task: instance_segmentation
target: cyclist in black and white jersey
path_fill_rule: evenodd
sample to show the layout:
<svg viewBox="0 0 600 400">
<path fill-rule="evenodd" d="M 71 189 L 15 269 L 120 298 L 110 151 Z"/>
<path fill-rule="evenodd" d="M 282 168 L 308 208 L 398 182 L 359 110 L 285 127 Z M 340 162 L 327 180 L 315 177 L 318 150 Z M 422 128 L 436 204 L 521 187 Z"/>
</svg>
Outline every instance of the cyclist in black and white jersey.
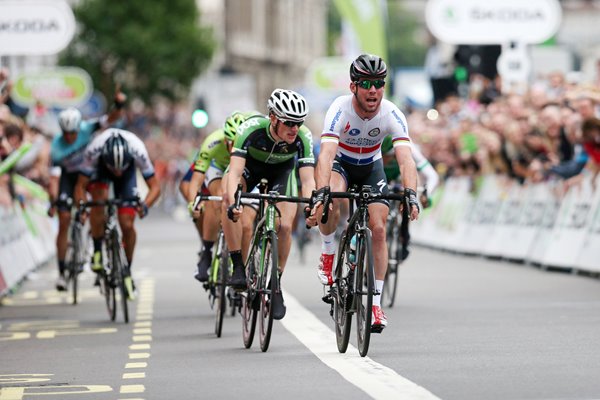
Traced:
<svg viewBox="0 0 600 400">
<path fill-rule="evenodd" d="M 326 114 L 321 140 L 321 146 L 315 176 L 317 190 L 313 199 L 314 206 L 312 213 L 316 212 L 320 221 L 323 201 L 328 191 L 346 191 L 350 185 L 370 185 L 375 192 L 388 193 L 388 188 L 381 158 L 381 143 L 386 136 L 391 135 L 396 159 L 401 169 L 405 193 L 410 204 L 410 219 L 418 219 L 419 209 L 416 194 L 417 172 L 411 153 L 410 140 L 406 119 L 402 112 L 390 101 L 383 99 L 387 68 L 385 62 L 378 56 L 363 54 L 353 61 L 350 67 L 350 88 L 352 95 L 341 96 L 334 100 Z M 369 226 L 372 231 L 376 286 L 377 291 L 381 292 L 387 268 L 387 251 L 385 223 L 389 206 L 386 201 L 376 200 L 369 205 Z M 321 282 L 325 285 L 333 285 L 332 270 L 336 248 L 335 231 L 339 218 L 339 200 L 334 199 L 331 215 L 326 224 L 318 223 L 322 241 L 322 252 L 318 273 Z M 387 320 L 380 306 L 380 294 L 373 297 L 373 326 L 383 327 L 387 326 Z"/>
<path fill-rule="evenodd" d="M 136 234 L 134 223 L 136 213 L 142 218 L 148 213 L 148 209 L 156 202 L 160 194 L 160 185 L 155 175 L 154 167 L 150 159 L 144 143 L 133 132 L 114 128 L 109 128 L 97 136 L 86 148 L 84 163 L 81 169 L 75 190 L 75 199 L 77 203 L 85 199 L 85 188 L 91 180 L 97 182 L 98 190 L 93 193 L 92 200 L 97 201 L 107 200 L 109 186 L 112 182 L 115 198 L 127 200 L 139 197 L 136 174 L 136 168 L 140 169 L 141 174 L 148 186 L 148 192 L 145 199 L 141 199 L 137 205 L 129 204 L 124 204 L 118 208 L 118 218 L 122 233 L 127 262 L 126 271 L 130 272 L 136 240 Z M 102 207 L 92 207 L 90 213 L 91 232 L 94 245 L 94 252 L 92 262 L 92 271 L 99 272 L 103 269 L 102 254 L 102 246 L 104 231 L 104 211 Z M 130 275 L 124 280 L 131 300 L 134 295 L 134 285 Z"/>
</svg>

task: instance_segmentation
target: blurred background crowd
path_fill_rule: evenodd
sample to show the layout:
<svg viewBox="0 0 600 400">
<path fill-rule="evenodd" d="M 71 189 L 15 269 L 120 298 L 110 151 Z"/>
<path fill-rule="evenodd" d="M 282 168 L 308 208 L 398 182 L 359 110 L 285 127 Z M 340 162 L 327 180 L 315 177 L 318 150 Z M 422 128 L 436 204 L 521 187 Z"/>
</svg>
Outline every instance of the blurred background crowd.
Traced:
<svg viewBox="0 0 600 400">
<path fill-rule="evenodd" d="M 521 182 L 560 179 L 571 183 L 590 159 L 588 144 L 594 140 L 582 129 L 584 125 L 600 135 L 600 47 L 594 34 L 600 14 L 600 0 L 557 0 L 562 20 L 558 31 L 543 43 L 529 45 L 527 79 L 519 85 L 508 84 L 496 67 L 503 45 L 447 44 L 429 32 L 424 16 L 429 2 L 408 0 L 364 1 L 360 9 L 343 0 L 266 1 L 228 0 L 174 0 L 168 4 L 151 4 L 143 1 L 83 0 L 69 2 L 77 27 L 72 40 L 60 54 L 21 55 L 0 53 L 0 159 L 5 160 L 25 144 L 31 145 L 11 170 L 45 187 L 48 183 L 50 142 L 60 131 L 55 116 L 66 106 L 77 105 L 88 119 L 104 114 L 117 86 L 129 96 L 123 127 L 139 135 L 147 145 L 163 188 L 162 206 L 169 211 L 182 202 L 176 188 L 203 139 L 232 111 L 256 109 L 265 112 L 267 95 L 277 86 L 297 90 L 307 97 L 311 110 L 307 125 L 312 130 L 317 148 L 325 110 L 334 97 L 348 93 L 348 61 L 364 51 L 382 55 L 392 72 L 388 77 L 387 96 L 406 113 L 412 138 L 443 178 L 460 175 L 504 174 Z M 54 97 L 43 90 L 23 89 L 44 83 L 38 72 L 50 70 L 61 72 L 67 68 L 82 70 L 89 85 L 81 99 L 59 98 L 70 90 L 54 90 Z M 201 123 L 191 118 L 194 111 L 202 111 L 206 117 Z M 6 190 L 0 189 L 0 204 L 11 200 Z M 360 13 L 370 16 L 361 26 L 357 18 Z M 0 188 L 6 187 L 7 176 L 0 174 Z"/>
</svg>

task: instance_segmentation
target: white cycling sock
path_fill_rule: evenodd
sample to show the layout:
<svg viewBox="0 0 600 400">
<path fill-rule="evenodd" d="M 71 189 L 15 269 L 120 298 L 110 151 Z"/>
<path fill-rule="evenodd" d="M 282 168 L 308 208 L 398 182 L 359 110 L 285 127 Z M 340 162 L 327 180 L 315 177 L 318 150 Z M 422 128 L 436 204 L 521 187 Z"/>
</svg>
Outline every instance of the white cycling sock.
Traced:
<svg viewBox="0 0 600 400">
<path fill-rule="evenodd" d="M 327 254 L 335 254 L 336 250 L 335 232 L 332 233 L 327 235 L 324 234 L 319 231 L 322 241 L 322 253 Z"/>
<path fill-rule="evenodd" d="M 375 287 L 377 292 L 381 293 L 381 292 L 383 288 L 384 281 L 382 280 L 375 280 Z M 380 302 L 381 296 L 381 294 L 379 294 L 373 296 L 373 305 L 376 306 L 381 306 L 381 300 Z"/>
</svg>

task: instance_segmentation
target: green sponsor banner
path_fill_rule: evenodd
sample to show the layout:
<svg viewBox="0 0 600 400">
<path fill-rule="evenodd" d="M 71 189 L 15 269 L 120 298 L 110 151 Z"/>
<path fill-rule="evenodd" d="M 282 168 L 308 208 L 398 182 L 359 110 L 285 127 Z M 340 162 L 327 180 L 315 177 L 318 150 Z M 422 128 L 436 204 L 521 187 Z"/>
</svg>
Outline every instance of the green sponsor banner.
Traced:
<svg viewBox="0 0 600 400">
<path fill-rule="evenodd" d="M 307 82 L 310 86 L 321 90 L 344 93 L 348 90 L 348 86 L 350 82 L 348 74 L 349 66 L 349 62 L 347 59 L 340 57 L 326 57 L 315 59 L 307 69 Z"/>
<path fill-rule="evenodd" d="M 14 151 L 4 160 L 0 164 L 0 176 L 8 172 L 30 149 L 32 145 L 29 143 L 25 143 Z"/>
<path fill-rule="evenodd" d="M 85 70 L 75 67 L 58 68 L 34 72 L 27 72 L 17 76 L 14 83 L 12 94 L 14 101 L 23 106 L 29 107 L 40 101 L 47 106 L 60 107 L 79 106 L 83 104 L 90 98 L 93 89 L 91 79 L 89 75 Z"/>
<path fill-rule="evenodd" d="M 360 45 L 361 51 L 379 56 L 387 61 L 387 44 L 385 34 L 385 18 L 384 11 L 387 3 L 378 0 L 333 0 L 344 20 L 350 23 L 356 35 Z"/>
</svg>

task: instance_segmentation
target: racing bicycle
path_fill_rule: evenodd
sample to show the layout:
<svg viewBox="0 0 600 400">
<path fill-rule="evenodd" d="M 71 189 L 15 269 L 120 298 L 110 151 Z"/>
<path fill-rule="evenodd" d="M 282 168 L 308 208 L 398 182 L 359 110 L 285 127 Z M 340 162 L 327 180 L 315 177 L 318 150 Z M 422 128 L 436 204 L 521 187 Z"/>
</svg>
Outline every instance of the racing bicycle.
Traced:
<svg viewBox="0 0 600 400">
<path fill-rule="evenodd" d="M 322 223 L 328 220 L 329 202 L 334 198 L 350 199 L 348 225 L 341 235 L 333 276 L 334 282 L 323 300 L 331 305 L 330 313 L 334 321 L 337 346 L 340 353 L 345 353 L 348 347 L 352 320 L 352 316 L 356 315 L 357 331 L 357 345 L 359 353 L 362 357 L 366 356 L 369 348 L 371 333 L 380 333 L 384 327 L 372 327 L 372 312 L 373 296 L 377 294 L 375 286 L 375 272 L 372 245 L 372 234 L 368 225 L 369 219 L 368 204 L 373 200 L 381 199 L 386 200 L 403 200 L 404 196 L 397 194 L 384 194 L 373 192 L 371 186 L 365 184 L 359 189 L 353 186 L 349 192 L 331 192 L 327 197 L 323 209 Z"/>
<path fill-rule="evenodd" d="M 271 298 L 273 294 L 281 291 L 279 276 L 278 255 L 278 240 L 276 230 L 276 218 L 281 215 L 275 204 L 279 202 L 309 203 L 311 199 L 298 197 L 284 196 L 275 191 L 265 193 L 267 186 L 267 180 L 262 178 L 259 193 L 250 193 L 242 192 L 242 184 L 237 186 L 235 207 L 239 208 L 242 198 L 258 199 L 259 203 L 255 231 L 251 241 L 250 248 L 246 262 L 247 289 L 242 294 L 242 303 L 241 307 L 243 340 L 245 348 L 251 348 L 257 324 L 257 317 L 260 316 L 259 327 L 260 348 L 263 352 L 267 352 L 270 342 L 273 323 L 273 309 L 271 305 Z"/>
</svg>

